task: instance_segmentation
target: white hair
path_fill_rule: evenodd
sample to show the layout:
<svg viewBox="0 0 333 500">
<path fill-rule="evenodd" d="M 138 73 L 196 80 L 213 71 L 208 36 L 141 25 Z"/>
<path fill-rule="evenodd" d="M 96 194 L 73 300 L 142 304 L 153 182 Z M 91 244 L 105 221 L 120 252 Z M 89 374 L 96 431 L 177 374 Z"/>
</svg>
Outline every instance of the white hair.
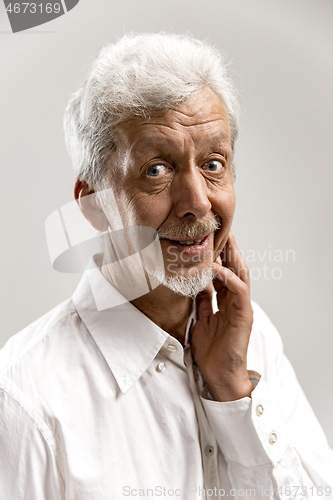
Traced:
<svg viewBox="0 0 333 500">
<path fill-rule="evenodd" d="M 84 180 L 91 186 L 103 186 L 107 161 L 112 149 L 115 132 L 120 123 L 129 118 L 137 116 L 148 116 L 157 111 L 164 111 L 186 102 L 203 88 L 208 87 L 221 99 L 227 111 L 231 133 L 232 148 L 238 135 L 239 109 L 237 92 L 221 55 L 217 50 L 203 42 L 188 36 L 160 33 L 158 34 L 132 34 L 124 36 L 116 43 L 105 46 L 94 63 L 85 83 L 71 98 L 65 113 L 64 126 L 67 147 L 77 178 Z"/>
</svg>

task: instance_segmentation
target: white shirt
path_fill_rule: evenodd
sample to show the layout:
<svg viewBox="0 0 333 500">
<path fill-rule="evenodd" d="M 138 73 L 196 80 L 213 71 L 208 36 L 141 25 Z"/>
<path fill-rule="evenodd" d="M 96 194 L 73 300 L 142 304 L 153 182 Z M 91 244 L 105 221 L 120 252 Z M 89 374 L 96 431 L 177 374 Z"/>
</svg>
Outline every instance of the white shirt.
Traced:
<svg viewBox="0 0 333 500">
<path fill-rule="evenodd" d="M 125 498 L 179 498 L 183 499 L 226 498 L 286 499 L 291 498 L 333 498 L 333 454 L 329 449 L 324 435 L 297 381 L 292 368 L 283 353 L 281 340 L 275 328 L 260 308 L 254 303 L 254 324 L 248 352 L 248 367 L 254 388 L 252 397 L 225 403 L 212 401 L 207 394 L 200 374 L 193 364 L 188 342 L 185 347 L 151 321 L 130 303 L 121 303 L 118 292 L 95 270 L 102 291 L 119 306 L 98 311 L 86 271 L 72 299 L 65 302 L 12 338 L 0 352 L 0 500 L 119 500 Z"/>
</svg>

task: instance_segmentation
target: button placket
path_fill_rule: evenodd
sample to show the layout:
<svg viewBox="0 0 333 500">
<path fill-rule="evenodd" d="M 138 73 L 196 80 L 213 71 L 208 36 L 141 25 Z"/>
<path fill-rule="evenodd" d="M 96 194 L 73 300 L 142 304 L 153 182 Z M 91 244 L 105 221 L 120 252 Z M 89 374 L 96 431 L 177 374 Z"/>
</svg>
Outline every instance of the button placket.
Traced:
<svg viewBox="0 0 333 500">
<path fill-rule="evenodd" d="M 169 360 L 173 364 L 175 364 L 184 370 L 187 366 L 185 359 L 186 348 L 177 343 L 177 339 L 173 342 L 171 337 L 166 340 L 161 349 L 161 354 L 164 359 L 168 362 Z"/>
</svg>

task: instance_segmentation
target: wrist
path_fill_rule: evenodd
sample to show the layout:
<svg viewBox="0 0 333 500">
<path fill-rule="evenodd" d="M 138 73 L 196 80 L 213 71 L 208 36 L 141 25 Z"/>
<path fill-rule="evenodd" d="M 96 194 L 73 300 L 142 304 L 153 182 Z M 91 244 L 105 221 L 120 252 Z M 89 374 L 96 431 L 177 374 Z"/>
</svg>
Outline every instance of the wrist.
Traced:
<svg viewBox="0 0 333 500">
<path fill-rule="evenodd" d="M 224 402 L 235 401 L 247 397 L 251 398 L 251 394 L 254 388 L 248 376 L 244 381 L 237 380 L 229 381 L 224 381 L 224 383 L 214 384 L 210 383 L 206 381 L 208 389 L 211 395 L 215 401 Z"/>
</svg>

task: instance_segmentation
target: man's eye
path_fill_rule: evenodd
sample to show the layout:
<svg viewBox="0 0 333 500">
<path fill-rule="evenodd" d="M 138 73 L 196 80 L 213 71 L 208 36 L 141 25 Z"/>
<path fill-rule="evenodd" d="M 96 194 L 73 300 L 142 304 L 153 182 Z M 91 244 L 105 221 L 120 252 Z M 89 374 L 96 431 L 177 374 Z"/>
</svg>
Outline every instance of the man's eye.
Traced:
<svg viewBox="0 0 333 500">
<path fill-rule="evenodd" d="M 159 176 L 164 173 L 166 169 L 165 168 L 163 165 L 155 165 L 148 167 L 145 171 L 147 175 L 155 177 Z"/>
<path fill-rule="evenodd" d="M 207 170 L 211 172 L 216 172 L 220 171 L 223 167 L 223 165 L 220 161 L 214 160 L 212 160 L 204 164 L 203 169 Z"/>
</svg>

